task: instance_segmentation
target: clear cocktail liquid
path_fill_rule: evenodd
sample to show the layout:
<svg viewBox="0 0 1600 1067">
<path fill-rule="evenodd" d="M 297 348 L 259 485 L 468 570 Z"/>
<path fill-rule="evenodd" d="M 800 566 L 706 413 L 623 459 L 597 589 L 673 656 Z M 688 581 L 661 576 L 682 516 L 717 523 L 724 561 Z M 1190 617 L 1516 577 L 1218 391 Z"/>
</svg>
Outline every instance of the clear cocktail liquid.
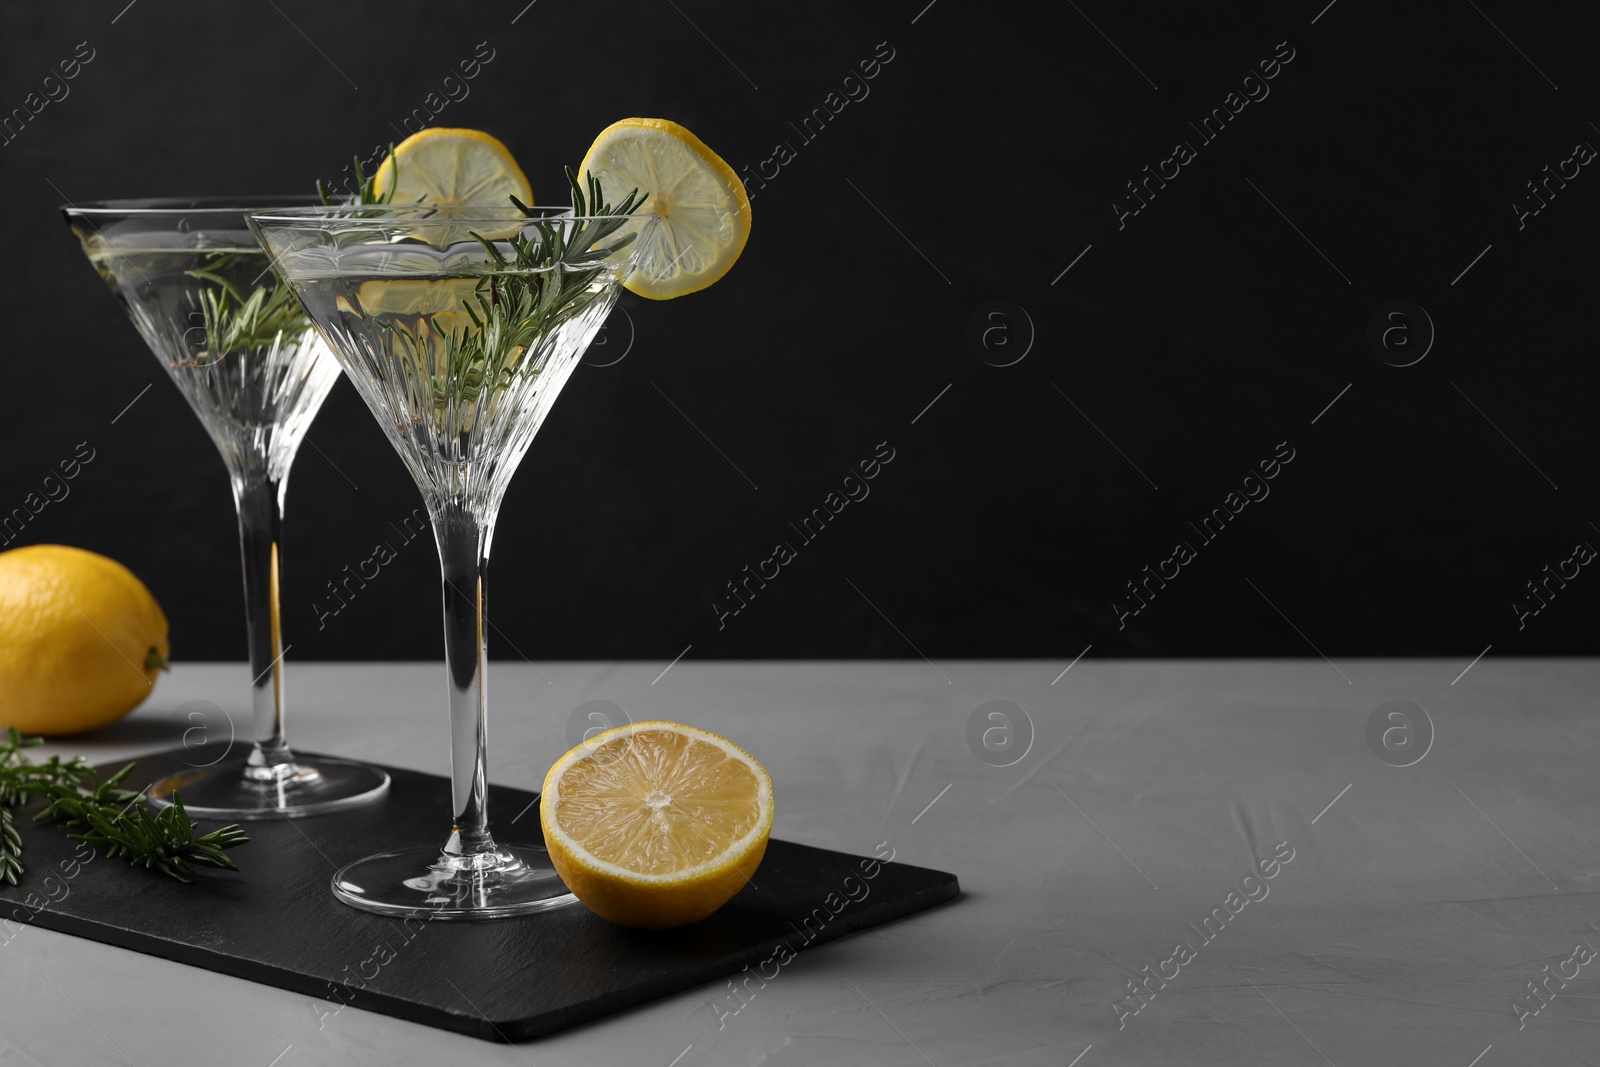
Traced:
<svg viewBox="0 0 1600 1067">
<path fill-rule="evenodd" d="M 433 259 L 447 267 L 450 254 L 422 246 L 377 253 L 365 246 L 335 252 L 350 269 L 295 273 L 299 294 L 316 322 L 336 348 L 354 384 L 379 419 L 432 505 L 447 501 L 484 513 L 497 498 L 615 301 L 617 286 L 610 272 L 559 266 L 537 271 L 484 268 L 418 272 L 419 261 Z"/>
<path fill-rule="evenodd" d="M 138 329 L 200 419 L 236 477 L 258 467 L 275 480 L 285 479 L 297 448 L 340 371 L 290 292 L 282 290 L 259 247 L 236 247 L 254 241 L 246 231 L 210 236 L 202 233 L 137 235 L 110 240 L 93 233 L 82 240 L 90 261 L 124 305 Z M 171 248 L 179 236 L 193 246 Z M 167 247 L 141 246 L 140 242 L 159 242 Z"/>
</svg>

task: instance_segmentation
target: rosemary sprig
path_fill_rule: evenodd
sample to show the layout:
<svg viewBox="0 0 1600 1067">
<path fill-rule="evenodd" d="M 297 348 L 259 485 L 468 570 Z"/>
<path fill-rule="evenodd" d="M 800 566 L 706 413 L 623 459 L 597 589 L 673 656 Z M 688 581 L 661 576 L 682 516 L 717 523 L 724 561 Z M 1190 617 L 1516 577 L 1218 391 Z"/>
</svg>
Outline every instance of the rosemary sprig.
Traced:
<svg viewBox="0 0 1600 1067">
<path fill-rule="evenodd" d="M 15 825 L 12 809 L 28 801 L 33 787 L 42 783 L 56 783 L 76 776 L 87 766 L 79 759 L 63 761 L 55 757 L 40 765 L 31 764 L 22 750 L 43 744 L 43 738 L 23 738 L 13 726 L 7 730 L 5 743 L 0 743 L 0 879 L 16 886 L 18 876 L 23 872 L 21 839 Z"/>
<path fill-rule="evenodd" d="M 255 284 L 270 275 L 258 253 L 221 250 L 208 253 L 200 266 L 184 273 L 209 285 L 198 292 L 207 350 L 195 363 L 210 363 L 242 349 L 263 348 L 304 335 L 312 328 L 292 290 L 274 278 L 268 286 Z M 376 190 L 376 173 L 367 174 L 359 157 L 352 157 L 358 186 L 354 195 L 339 206 L 387 204 L 393 195 L 393 184 L 381 195 Z M 248 269 L 260 266 L 259 273 L 251 281 L 248 296 L 226 275 L 242 263 Z M 326 184 L 318 178 L 316 190 L 324 206 L 334 206 L 336 202 Z"/>
<path fill-rule="evenodd" d="M 470 235 L 482 246 L 493 266 L 476 284 L 472 297 L 461 305 L 472 325 L 437 333 L 425 320 L 413 328 L 389 319 L 376 323 L 394 336 L 397 349 L 430 377 L 435 410 L 475 406 L 484 390 L 504 390 L 522 376 L 536 376 L 541 368 L 524 358 L 552 331 L 589 308 L 585 297 L 594 281 L 607 269 L 607 261 L 635 240 L 637 233 L 628 233 L 607 243 L 647 199 L 635 189 L 615 206 L 605 201 L 602 185 L 591 173 L 586 175 L 587 194 L 569 167 L 566 172 L 572 197 L 573 216 L 584 220 L 571 227 L 546 221 L 514 196 L 510 200 L 523 215 L 534 220 L 531 225 L 499 245 L 474 232 Z"/>
<path fill-rule="evenodd" d="M 283 339 L 296 338 L 310 330 L 310 324 L 288 285 L 256 286 L 247 297 L 224 273 L 242 262 L 255 267 L 265 262 L 258 254 L 219 250 L 207 254 L 202 266 L 185 272 L 189 276 L 210 283 L 210 287 L 201 289 L 199 295 L 208 357 L 196 362 L 210 362 L 242 349 L 269 347 Z M 269 272 L 261 266 L 261 276 Z"/>
<path fill-rule="evenodd" d="M 43 738 L 24 738 L 10 726 L 0 747 L 0 879 L 14 886 L 23 872 L 22 843 L 14 823 L 12 809 L 35 797 L 46 799 L 46 804 L 34 817 L 35 821 L 53 820 L 79 832 L 68 834 L 68 839 L 107 849 L 108 854 L 165 874 L 185 883 L 192 882 L 192 867 L 239 870 L 224 851 L 250 840 L 236 824 L 197 837 L 179 796 L 174 792 L 172 805 L 153 816 L 138 802 L 142 795 L 120 787 L 136 765 L 131 762 L 102 783 L 96 770 L 79 756 L 64 760 L 56 755 L 39 764 L 30 763 L 23 750 L 43 744 Z"/>
<path fill-rule="evenodd" d="M 352 156 L 353 167 L 358 187 L 353 197 L 340 203 L 336 202 L 328 186 L 319 178 L 316 183 L 316 190 L 324 206 L 380 205 L 389 203 L 397 183 L 399 173 L 398 160 L 393 163 L 393 176 L 396 181 L 391 181 L 389 190 L 380 195 L 376 191 L 375 181 L 377 172 L 367 176 L 359 156 Z M 394 145 L 390 143 L 389 159 L 394 159 Z"/>
</svg>

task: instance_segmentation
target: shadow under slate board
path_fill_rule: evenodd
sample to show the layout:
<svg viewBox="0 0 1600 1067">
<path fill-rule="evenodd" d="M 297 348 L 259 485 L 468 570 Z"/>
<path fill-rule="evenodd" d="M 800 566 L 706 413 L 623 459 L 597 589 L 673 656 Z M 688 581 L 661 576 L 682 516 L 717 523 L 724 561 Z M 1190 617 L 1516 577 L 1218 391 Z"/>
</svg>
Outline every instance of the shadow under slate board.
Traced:
<svg viewBox="0 0 1600 1067">
<path fill-rule="evenodd" d="M 352 1006 L 490 1040 L 515 1041 L 538 1037 L 717 979 L 769 958 L 782 942 L 795 950 L 906 916 L 960 895 L 955 875 L 896 862 L 881 864 L 870 881 L 863 878 L 862 857 L 773 839 L 751 884 L 708 920 L 676 931 L 637 931 L 614 926 L 576 904 L 543 914 L 486 922 L 395 920 L 359 911 L 335 901 L 328 886 L 335 867 L 366 855 L 435 840 L 450 802 L 447 778 L 388 766 L 392 781 L 387 797 L 355 810 L 310 818 L 245 822 L 252 842 L 231 852 L 242 872 L 206 872 L 189 886 L 98 853 L 80 863 L 89 850 L 20 811 L 26 869 L 19 886 L 0 890 L 0 928 L 13 935 L 17 924 L 32 924 L 328 1000 L 328 1012 Z M 490 786 L 497 837 L 513 843 L 538 836 L 536 793 Z M 178 750 L 140 758 L 131 787 L 186 769 Z M 823 901 L 846 899 L 845 878 L 869 891 L 831 914 Z"/>
</svg>

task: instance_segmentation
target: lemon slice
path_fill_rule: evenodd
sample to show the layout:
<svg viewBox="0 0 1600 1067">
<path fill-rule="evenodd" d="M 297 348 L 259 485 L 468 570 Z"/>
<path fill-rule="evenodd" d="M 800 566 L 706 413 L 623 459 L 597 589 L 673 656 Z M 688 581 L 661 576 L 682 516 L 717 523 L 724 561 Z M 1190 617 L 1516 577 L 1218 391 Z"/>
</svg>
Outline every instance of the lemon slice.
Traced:
<svg viewBox="0 0 1600 1067">
<path fill-rule="evenodd" d="M 454 128 L 426 128 L 402 141 L 380 166 L 374 178 L 374 190 L 380 197 L 392 193 L 388 201 L 395 205 L 420 204 L 445 207 L 507 208 L 513 195 L 529 205 L 533 202 L 532 190 L 521 168 L 503 143 L 483 131 Z"/>
<path fill-rule="evenodd" d="M 473 278 L 454 278 L 436 281 L 407 279 L 373 279 L 362 283 L 357 290 L 357 298 L 365 315 L 430 315 L 461 310 L 474 294 L 478 280 Z"/>
<path fill-rule="evenodd" d="M 731 167 L 684 127 L 667 120 L 629 117 L 604 129 L 594 142 L 580 166 L 579 174 L 590 173 L 600 181 L 607 201 L 615 205 L 635 188 L 648 195 L 641 212 L 655 214 L 661 221 L 650 228 L 637 221 L 631 227 L 641 234 L 633 271 L 622 283 L 635 294 L 652 299 L 671 299 L 704 289 L 724 276 L 742 252 L 751 230 L 751 207 L 744 185 Z"/>
<path fill-rule="evenodd" d="M 718 909 L 746 883 L 763 857 L 773 819 L 772 785 L 768 774 L 753 757 L 724 738 L 687 725 L 647 721 L 605 731 L 569 751 L 551 768 L 543 783 L 540 818 L 549 855 L 558 874 L 581 902 L 609 921 L 630 927 L 667 928 L 699 921 Z"/>
</svg>

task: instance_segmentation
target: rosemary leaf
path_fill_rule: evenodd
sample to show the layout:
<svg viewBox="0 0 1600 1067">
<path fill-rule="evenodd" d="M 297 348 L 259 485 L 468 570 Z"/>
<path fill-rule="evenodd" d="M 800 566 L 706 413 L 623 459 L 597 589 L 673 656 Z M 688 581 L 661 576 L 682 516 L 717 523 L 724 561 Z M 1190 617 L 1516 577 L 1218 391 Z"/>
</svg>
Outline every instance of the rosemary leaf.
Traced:
<svg viewBox="0 0 1600 1067">
<path fill-rule="evenodd" d="M 189 883 L 193 865 L 237 871 L 238 867 L 222 851 L 248 842 L 248 838 L 236 824 L 198 837 L 177 793 L 173 804 L 152 817 L 142 804 L 142 795 L 121 787 L 136 766 L 131 762 L 104 780 L 82 757 L 52 757 L 36 765 L 28 760 L 23 750 L 42 744 L 43 738 L 23 738 L 15 728 L 8 728 L 0 745 L 0 879 L 14 886 L 24 871 L 22 839 L 15 826 L 12 809 L 38 797 L 47 802 L 34 817 L 36 821 L 61 823 L 69 830 L 68 839 L 106 849 L 107 853 Z"/>
</svg>

